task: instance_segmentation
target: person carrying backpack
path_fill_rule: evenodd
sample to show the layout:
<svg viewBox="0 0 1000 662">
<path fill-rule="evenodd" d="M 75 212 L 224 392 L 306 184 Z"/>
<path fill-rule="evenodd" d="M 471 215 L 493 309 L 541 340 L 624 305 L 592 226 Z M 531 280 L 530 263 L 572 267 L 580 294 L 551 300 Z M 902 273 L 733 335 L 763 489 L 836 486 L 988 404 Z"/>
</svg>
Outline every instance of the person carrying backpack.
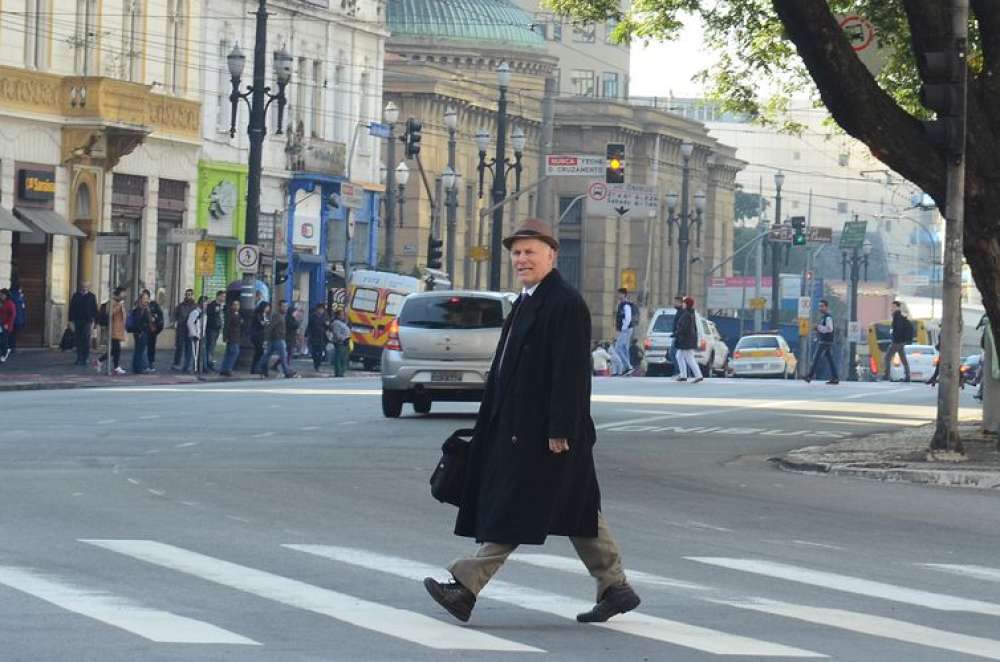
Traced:
<svg viewBox="0 0 1000 662">
<path fill-rule="evenodd" d="M 905 350 L 905 346 L 912 343 L 914 334 L 912 322 L 902 313 L 902 304 L 898 301 L 894 301 L 891 331 L 891 344 L 884 358 L 884 369 L 883 380 L 890 380 L 891 360 L 897 353 L 904 369 L 904 382 L 910 382 L 910 369 Z"/>
<path fill-rule="evenodd" d="M 638 324 L 638 307 L 629 300 L 627 288 L 618 288 L 618 303 L 615 318 L 615 330 L 618 334 L 613 348 L 615 353 L 619 358 L 623 367 L 621 374 L 629 374 L 634 370 L 630 361 L 629 348 L 633 330 Z"/>
</svg>

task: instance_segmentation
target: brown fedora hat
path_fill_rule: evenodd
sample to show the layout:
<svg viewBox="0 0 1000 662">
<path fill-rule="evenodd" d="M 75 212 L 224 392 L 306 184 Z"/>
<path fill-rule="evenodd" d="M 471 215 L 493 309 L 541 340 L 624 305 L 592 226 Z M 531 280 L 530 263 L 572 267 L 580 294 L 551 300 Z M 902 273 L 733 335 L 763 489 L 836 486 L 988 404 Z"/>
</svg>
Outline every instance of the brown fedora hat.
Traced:
<svg viewBox="0 0 1000 662">
<path fill-rule="evenodd" d="M 553 237 L 551 228 L 547 222 L 537 218 L 526 218 L 513 234 L 503 239 L 503 243 L 504 247 L 510 250 L 513 243 L 519 239 L 537 239 L 546 243 L 555 250 L 559 250 L 559 241 Z"/>
</svg>

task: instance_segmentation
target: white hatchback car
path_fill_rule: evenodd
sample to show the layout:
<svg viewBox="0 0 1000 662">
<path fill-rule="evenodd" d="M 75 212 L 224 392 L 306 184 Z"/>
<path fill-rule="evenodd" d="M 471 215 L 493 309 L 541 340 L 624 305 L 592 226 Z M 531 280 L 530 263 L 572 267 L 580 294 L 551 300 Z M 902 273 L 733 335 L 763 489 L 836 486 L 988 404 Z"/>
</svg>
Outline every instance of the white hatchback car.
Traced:
<svg viewBox="0 0 1000 662">
<path fill-rule="evenodd" d="M 911 344 L 904 347 L 910 370 L 910 376 L 913 381 L 930 379 L 939 360 L 938 350 L 930 345 L 923 345 Z M 890 381 L 902 381 L 906 376 L 900 359 L 897 355 L 893 357 L 890 369 Z"/>
</svg>

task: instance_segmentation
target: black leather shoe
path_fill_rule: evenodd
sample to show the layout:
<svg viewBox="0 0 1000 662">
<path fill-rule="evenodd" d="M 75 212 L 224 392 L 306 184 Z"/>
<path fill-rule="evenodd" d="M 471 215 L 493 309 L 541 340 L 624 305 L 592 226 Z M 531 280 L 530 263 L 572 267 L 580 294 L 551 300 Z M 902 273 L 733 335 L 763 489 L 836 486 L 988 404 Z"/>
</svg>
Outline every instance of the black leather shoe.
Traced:
<svg viewBox="0 0 1000 662">
<path fill-rule="evenodd" d="M 589 612 L 578 614 L 576 618 L 580 623 L 601 623 L 616 615 L 628 612 L 636 608 L 641 602 L 640 598 L 626 582 L 607 589 L 598 602 Z"/>
<path fill-rule="evenodd" d="M 476 596 L 458 582 L 443 584 L 429 577 L 424 579 L 424 586 L 433 599 L 455 617 L 464 623 L 468 621 L 476 601 Z"/>
</svg>

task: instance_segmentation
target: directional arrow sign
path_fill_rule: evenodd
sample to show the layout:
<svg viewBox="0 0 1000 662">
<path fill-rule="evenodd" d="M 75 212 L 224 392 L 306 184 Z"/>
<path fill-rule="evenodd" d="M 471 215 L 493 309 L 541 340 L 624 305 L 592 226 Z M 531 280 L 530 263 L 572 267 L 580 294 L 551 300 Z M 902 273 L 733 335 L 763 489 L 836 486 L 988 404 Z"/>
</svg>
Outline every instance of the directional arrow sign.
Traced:
<svg viewBox="0 0 1000 662">
<path fill-rule="evenodd" d="M 643 219 L 659 214 L 659 195 L 655 186 L 636 184 L 606 184 L 602 182 L 595 182 L 588 188 L 587 213 L 591 216 L 610 216 L 617 214 L 629 213 L 632 219 Z"/>
</svg>

